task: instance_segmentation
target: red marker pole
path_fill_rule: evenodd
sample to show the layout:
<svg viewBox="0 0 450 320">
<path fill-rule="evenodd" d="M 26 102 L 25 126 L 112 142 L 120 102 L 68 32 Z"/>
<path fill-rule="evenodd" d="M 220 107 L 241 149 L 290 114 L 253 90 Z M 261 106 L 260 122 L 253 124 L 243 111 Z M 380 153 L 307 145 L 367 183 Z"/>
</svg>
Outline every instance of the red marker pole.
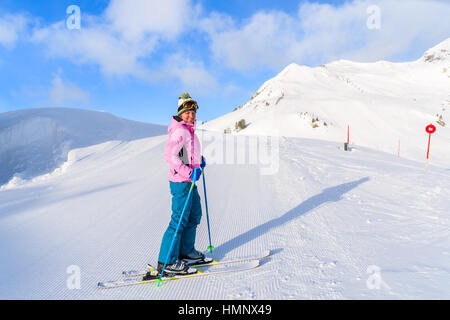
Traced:
<svg viewBox="0 0 450 320">
<path fill-rule="evenodd" d="M 434 125 L 430 124 L 425 128 L 427 133 L 429 134 L 428 146 L 427 151 L 427 167 L 428 169 L 429 156 L 430 150 L 431 138 L 431 134 L 432 134 L 436 131 L 436 127 Z"/>
<path fill-rule="evenodd" d="M 344 150 L 347 151 L 349 150 L 349 126 L 348 124 L 347 133 L 347 142 L 348 143 L 344 144 Z"/>
<path fill-rule="evenodd" d="M 347 137 L 347 143 L 349 146 L 349 126 L 348 124 Z"/>
</svg>

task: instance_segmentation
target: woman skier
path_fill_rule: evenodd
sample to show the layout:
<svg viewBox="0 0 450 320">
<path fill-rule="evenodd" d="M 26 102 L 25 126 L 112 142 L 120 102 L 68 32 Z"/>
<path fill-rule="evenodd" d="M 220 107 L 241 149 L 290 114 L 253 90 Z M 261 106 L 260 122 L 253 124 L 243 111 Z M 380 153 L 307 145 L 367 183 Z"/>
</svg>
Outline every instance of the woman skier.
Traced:
<svg viewBox="0 0 450 320">
<path fill-rule="evenodd" d="M 196 114 L 198 107 L 197 102 L 187 93 L 183 93 L 178 101 L 178 113 L 173 117 L 168 129 L 168 140 L 165 152 L 165 159 L 170 165 L 168 177 L 172 196 L 172 214 L 170 223 L 162 239 L 158 260 L 157 273 L 161 274 L 165 262 L 164 275 L 186 274 L 196 272 L 196 270 L 188 267 L 191 265 L 205 262 L 205 255 L 195 249 L 196 229 L 201 220 L 202 212 L 201 204 L 197 186 L 194 185 L 177 234 L 175 232 L 181 217 L 189 192 L 192 182 L 198 181 L 206 164 L 204 158 L 201 154 L 201 144 L 195 133 Z M 173 250 L 169 252 L 172 241 L 174 241 Z"/>
</svg>

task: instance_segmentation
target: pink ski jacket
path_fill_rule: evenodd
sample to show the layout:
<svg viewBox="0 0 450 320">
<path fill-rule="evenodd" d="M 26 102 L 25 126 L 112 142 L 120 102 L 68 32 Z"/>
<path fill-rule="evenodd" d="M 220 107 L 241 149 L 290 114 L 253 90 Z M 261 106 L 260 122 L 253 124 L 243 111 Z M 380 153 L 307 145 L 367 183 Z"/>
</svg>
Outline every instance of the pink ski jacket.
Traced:
<svg viewBox="0 0 450 320">
<path fill-rule="evenodd" d="M 190 176 L 194 167 L 200 167 L 201 161 L 201 147 L 199 139 L 195 134 L 195 124 L 191 124 L 186 122 L 177 116 L 174 116 L 168 130 L 168 141 L 166 145 L 165 156 L 164 154 L 165 160 L 169 163 L 170 167 L 168 177 L 171 182 L 192 182 Z"/>
</svg>

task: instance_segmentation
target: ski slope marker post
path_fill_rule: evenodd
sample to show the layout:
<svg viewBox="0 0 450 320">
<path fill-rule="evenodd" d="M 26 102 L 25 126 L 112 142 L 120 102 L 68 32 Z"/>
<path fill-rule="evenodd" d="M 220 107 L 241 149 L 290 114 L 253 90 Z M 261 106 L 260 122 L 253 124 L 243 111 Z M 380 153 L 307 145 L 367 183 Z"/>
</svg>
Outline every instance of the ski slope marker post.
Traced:
<svg viewBox="0 0 450 320">
<path fill-rule="evenodd" d="M 347 141 L 344 145 L 344 149 L 345 151 L 349 151 L 349 126 L 348 124 L 347 131 Z"/>
<path fill-rule="evenodd" d="M 428 145 L 427 152 L 427 161 L 426 163 L 428 169 L 429 158 L 430 148 L 431 139 L 431 135 L 436 131 L 436 127 L 432 124 L 430 124 L 425 128 L 426 130 L 426 131 L 429 135 Z"/>
</svg>

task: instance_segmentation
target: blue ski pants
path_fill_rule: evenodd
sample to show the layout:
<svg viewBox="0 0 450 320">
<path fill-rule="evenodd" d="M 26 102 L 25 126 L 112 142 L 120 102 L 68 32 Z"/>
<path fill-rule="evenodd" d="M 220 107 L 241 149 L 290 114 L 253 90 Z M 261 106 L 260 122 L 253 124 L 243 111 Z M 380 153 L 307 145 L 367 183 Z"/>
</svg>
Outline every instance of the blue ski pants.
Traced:
<svg viewBox="0 0 450 320">
<path fill-rule="evenodd" d="M 174 264 L 179 255 L 186 255 L 195 251 L 195 242 L 197 225 L 200 224 L 202 213 L 200 198 L 196 185 L 194 185 L 190 198 L 188 202 L 177 234 L 175 238 L 174 246 L 170 255 L 167 261 L 167 264 Z M 166 260 L 178 224 L 191 186 L 191 182 L 174 182 L 170 181 L 170 189 L 172 196 L 172 214 L 170 223 L 164 234 L 161 245 L 159 254 L 158 261 L 164 263 Z"/>
</svg>

